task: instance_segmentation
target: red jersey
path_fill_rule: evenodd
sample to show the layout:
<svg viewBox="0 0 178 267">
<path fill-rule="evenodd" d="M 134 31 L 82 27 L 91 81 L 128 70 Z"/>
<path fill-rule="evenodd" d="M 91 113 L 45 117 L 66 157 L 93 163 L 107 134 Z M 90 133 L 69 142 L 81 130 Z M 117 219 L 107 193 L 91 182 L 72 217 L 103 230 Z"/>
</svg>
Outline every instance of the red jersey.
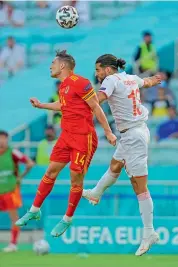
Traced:
<svg viewBox="0 0 178 267">
<path fill-rule="evenodd" d="M 73 74 L 68 77 L 60 84 L 59 91 L 59 95 L 60 99 L 62 116 L 61 125 L 62 129 L 72 133 L 81 134 L 87 134 L 92 131 L 93 131 L 94 127 L 93 118 L 93 114 L 91 109 L 86 101 L 95 95 L 95 92 L 89 80 L 77 75 Z"/>
</svg>

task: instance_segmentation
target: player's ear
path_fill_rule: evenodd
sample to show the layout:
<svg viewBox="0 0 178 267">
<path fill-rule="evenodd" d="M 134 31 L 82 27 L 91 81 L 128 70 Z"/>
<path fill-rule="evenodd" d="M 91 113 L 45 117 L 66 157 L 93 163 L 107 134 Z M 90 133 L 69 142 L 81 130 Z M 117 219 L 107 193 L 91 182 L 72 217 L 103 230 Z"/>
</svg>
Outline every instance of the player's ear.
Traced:
<svg viewBox="0 0 178 267">
<path fill-rule="evenodd" d="M 108 65 L 105 69 L 106 73 L 109 74 L 110 74 L 111 70 L 111 69 Z"/>
<path fill-rule="evenodd" d="M 65 68 L 65 63 L 63 61 L 60 65 L 61 70 Z"/>
</svg>

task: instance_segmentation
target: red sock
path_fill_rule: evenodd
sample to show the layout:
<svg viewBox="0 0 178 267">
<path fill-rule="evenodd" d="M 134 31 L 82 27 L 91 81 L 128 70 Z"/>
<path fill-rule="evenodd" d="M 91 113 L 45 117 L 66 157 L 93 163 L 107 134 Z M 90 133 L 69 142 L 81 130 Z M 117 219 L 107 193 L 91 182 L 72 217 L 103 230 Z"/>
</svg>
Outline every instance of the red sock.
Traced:
<svg viewBox="0 0 178 267">
<path fill-rule="evenodd" d="M 13 226 L 11 230 L 11 243 L 15 245 L 17 244 L 18 237 L 20 232 L 20 228 L 16 226 Z"/>
<path fill-rule="evenodd" d="M 66 214 L 67 216 L 72 217 L 75 211 L 82 196 L 83 186 L 75 185 L 76 186 L 72 186 L 70 192 L 68 204 L 68 208 Z"/>
<path fill-rule="evenodd" d="M 54 185 L 56 179 L 53 179 L 45 175 L 44 176 L 41 181 L 39 186 L 38 189 L 33 205 L 36 207 L 40 208 L 42 204 L 51 191 Z"/>
</svg>

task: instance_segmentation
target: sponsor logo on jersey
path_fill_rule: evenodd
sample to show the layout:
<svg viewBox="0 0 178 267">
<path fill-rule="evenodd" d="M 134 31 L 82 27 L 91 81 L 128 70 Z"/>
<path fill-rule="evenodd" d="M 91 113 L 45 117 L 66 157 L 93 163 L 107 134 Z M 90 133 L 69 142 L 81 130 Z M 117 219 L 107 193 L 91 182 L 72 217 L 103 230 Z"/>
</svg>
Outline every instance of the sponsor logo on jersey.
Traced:
<svg viewBox="0 0 178 267">
<path fill-rule="evenodd" d="M 136 81 L 132 81 L 126 80 L 128 81 L 124 81 L 124 85 L 129 86 L 136 85 L 137 84 Z"/>
<path fill-rule="evenodd" d="M 92 89 L 92 86 L 90 82 L 84 89 L 84 91 L 88 91 L 88 90 Z"/>
<path fill-rule="evenodd" d="M 107 88 L 101 87 L 99 90 L 105 91 L 106 89 Z"/>
</svg>

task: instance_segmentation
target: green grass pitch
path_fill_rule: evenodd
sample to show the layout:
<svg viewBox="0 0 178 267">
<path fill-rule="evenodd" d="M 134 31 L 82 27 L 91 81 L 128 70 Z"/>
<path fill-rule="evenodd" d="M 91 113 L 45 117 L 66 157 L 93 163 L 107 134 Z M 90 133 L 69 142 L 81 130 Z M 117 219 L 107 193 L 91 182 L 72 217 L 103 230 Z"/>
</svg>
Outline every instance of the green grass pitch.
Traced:
<svg viewBox="0 0 178 267">
<path fill-rule="evenodd" d="M 25 251 L 23 252 L 19 252 L 11 254 L 0 253 L 0 267 L 101 267 L 160 267 L 174 267 L 178 266 L 178 256 L 168 255 L 145 255 L 141 257 L 137 257 L 133 255 L 90 255 L 86 258 L 82 258 L 76 255 L 67 254 L 57 255 L 53 255 L 51 254 L 43 256 L 37 256 L 32 252 Z"/>
</svg>

